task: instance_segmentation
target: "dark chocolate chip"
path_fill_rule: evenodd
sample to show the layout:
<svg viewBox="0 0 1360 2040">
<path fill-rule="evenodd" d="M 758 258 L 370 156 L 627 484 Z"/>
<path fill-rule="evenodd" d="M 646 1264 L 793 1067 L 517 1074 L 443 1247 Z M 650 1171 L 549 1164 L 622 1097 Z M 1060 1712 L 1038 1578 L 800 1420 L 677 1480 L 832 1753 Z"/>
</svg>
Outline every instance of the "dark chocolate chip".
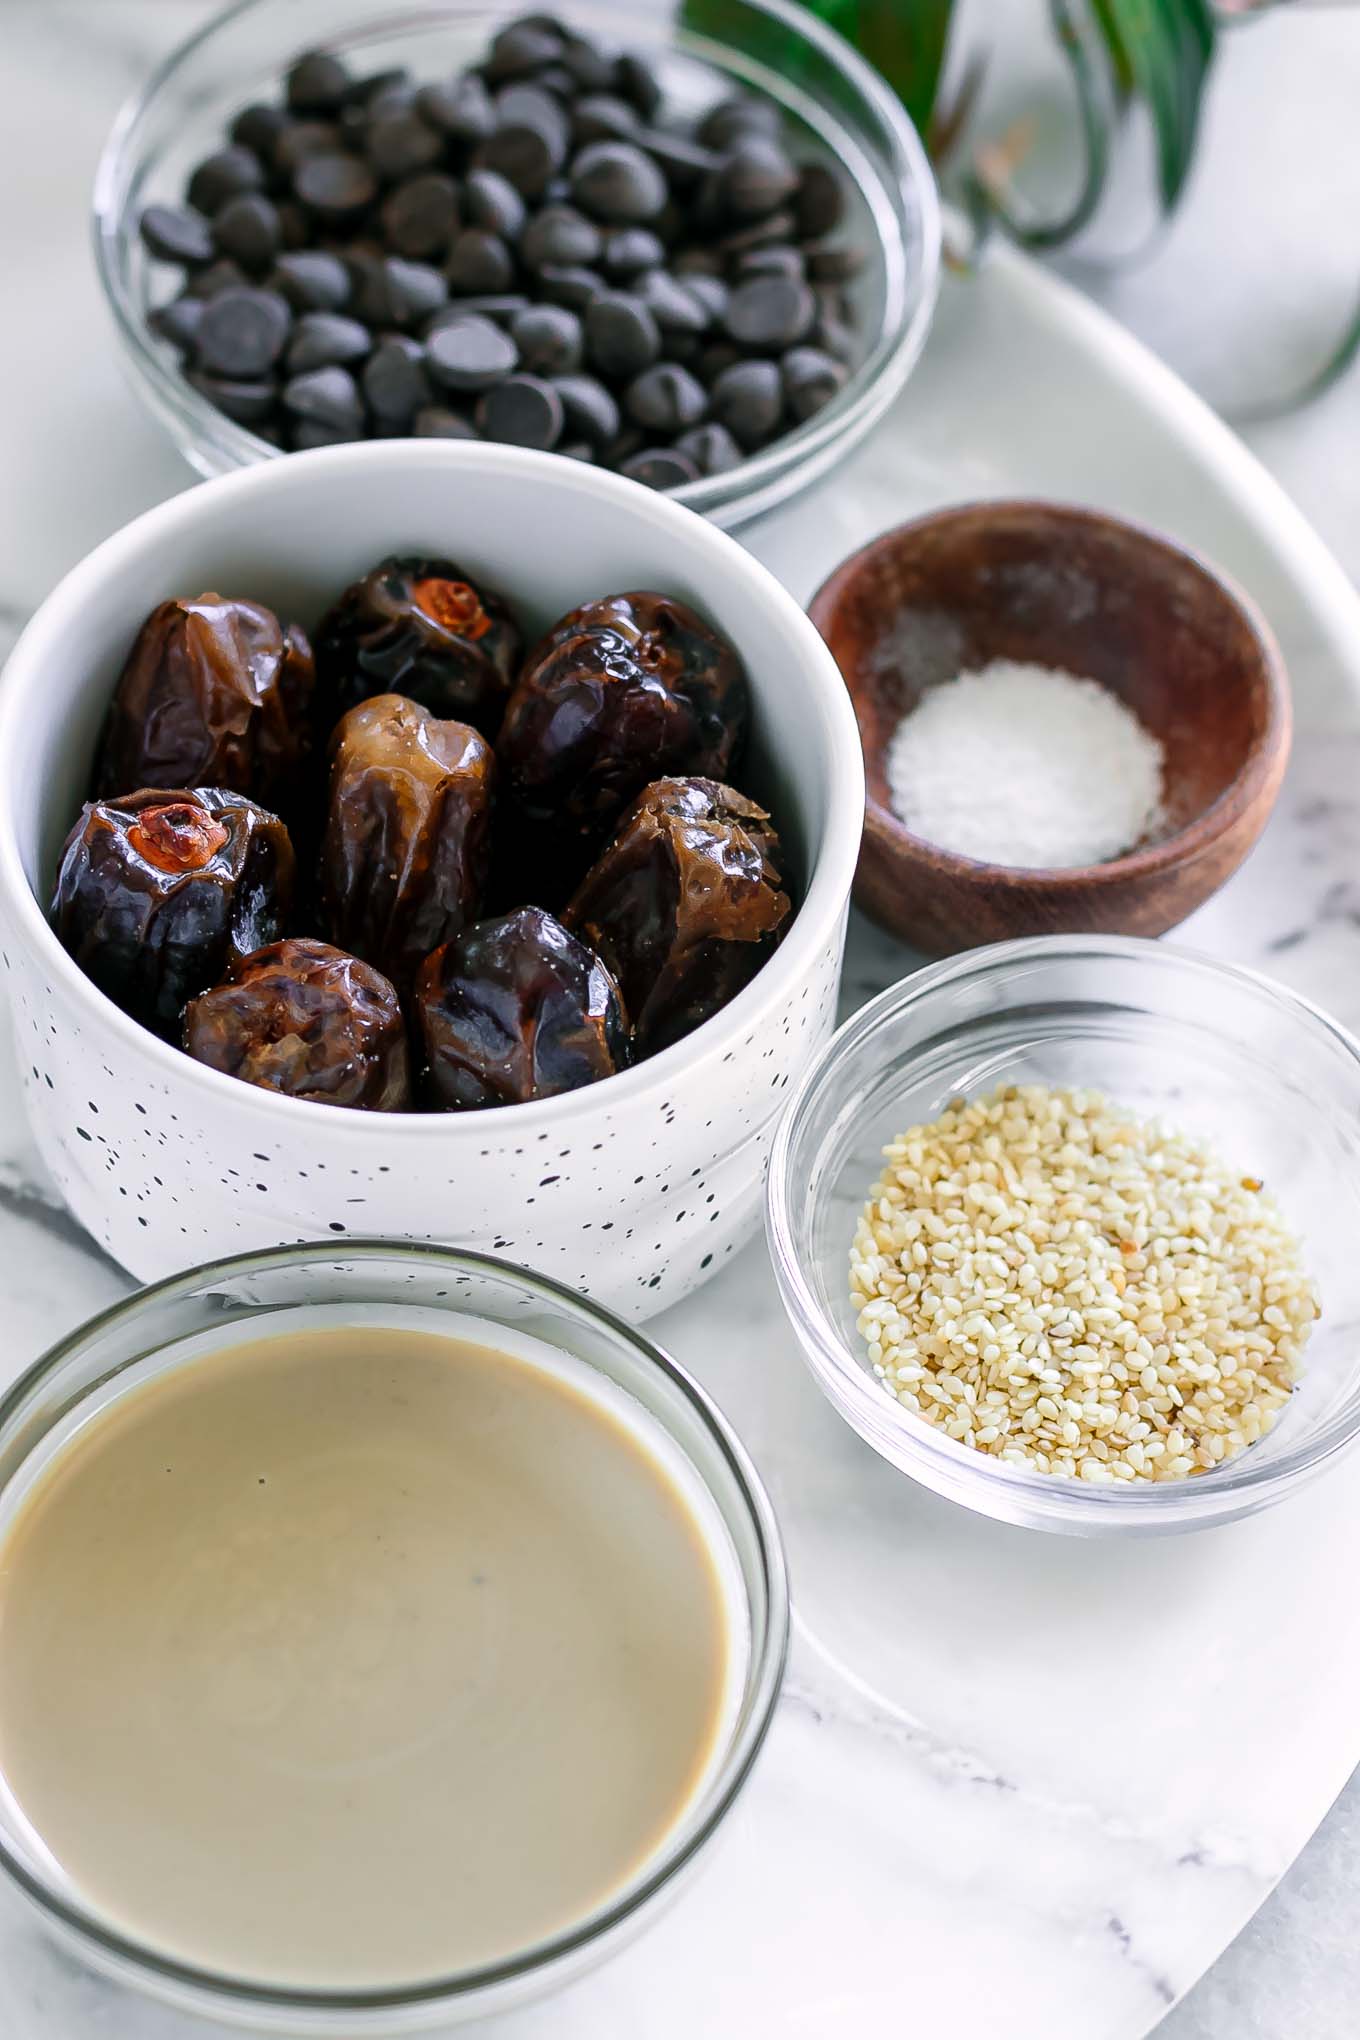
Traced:
<svg viewBox="0 0 1360 2040">
<path fill-rule="evenodd" d="M 619 432 L 621 423 L 619 407 L 610 391 L 598 380 L 587 375 L 565 374 L 553 377 L 553 384 L 562 402 L 566 431 L 583 437 L 596 446 L 615 440 Z"/>
<path fill-rule="evenodd" d="M 241 266 L 229 258 L 220 258 L 205 268 L 192 273 L 186 286 L 187 291 L 194 297 L 209 300 L 228 290 L 253 287 L 253 280 Z"/>
<path fill-rule="evenodd" d="M 365 152 L 374 170 L 385 181 L 401 180 L 436 165 L 442 153 L 441 136 L 412 106 L 379 113 L 368 123 L 364 135 Z"/>
<path fill-rule="evenodd" d="M 263 166 L 252 150 L 233 144 L 214 153 L 200 163 L 190 177 L 186 193 L 189 206 L 206 215 L 215 214 L 229 199 L 262 188 L 266 177 Z"/>
<path fill-rule="evenodd" d="M 805 239 L 818 239 L 834 231 L 844 217 L 846 194 L 842 179 L 827 164 L 814 162 L 801 165 L 797 190 L 793 204 L 799 235 Z"/>
<path fill-rule="evenodd" d="M 323 251 L 301 249 L 281 254 L 269 279 L 271 287 L 277 289 L 297 311 L 318 310 L 341 310 L 348 302 L 352 290 L 349 272 L 339 257 Z"/>
<path fill-rule="evenodd" d="M 297 165 L 293 173 L 292 186 L 296 198 L 327 222 L 340 222 L 359 216 L 376 196 L 377 184 L 371 167 L 359 156 L 347 151 L 332 150 L 308 153 Z"/>
<path fill-rule="evenodd" d="M 612 278 L 626 278 L 662 264 L 666 258 L 665 246 L 655 234 L 644 227 L 618 229 L 607 236 L 602 251 L 602 265 L 606 275 Z"/>
<path fill-rule="evenodd" d="M 188 268 L 204 266 L 212 261 L 216 249 L 210 223 L 197 210 L 156 204 L 145 208 L 140 217 L 139 227 L 142 240 L 150 253 L 158 259 Z"/>
<path fill-rule="evenodd" d="M 383 201 L 380 216 L 385 237 L 396 254 L 417 259 L 440 257 L 446 252 L 459 224 L 459 201 L 457 187 L 451 177 L 439 171 L 423 172 L 396 185 Z"/>
<path fill-rule="evenodd" d="M 684 288 L 707 311 L 710 323 L 720 321 L 725 313 L 729 297 L 729 287 L 722 278 L 702 273 L 686 275 L 683 279 Z"/>
<path fill-rule="evenodd" d="M 801 421 L 810 417 L 825 406 L 844 385 L 847 373 L 845 366 L 829 354 L 815 347 L 801 346 L 788 350 L 782 359 L 781 368 L 787 404 L 793 415 Z"/>
<path fill-rule="evenodd" d="M 365 401 L 386 434 L 403 433 L 408 430 L 417 411 L 429 403 L 431 396 L 429 380 L 425 371 L 425 353 L 419 343 L 405 335 L 387 335 L 380 341 L 361 371 L 360 382 Z"/>
<path fill-rule="evenodd" d="M 262 273 L 272 265 L 280 248 L 281 234 L 277 207 L 260 193 L 247 193 L 230 200 L 213 217 L 213 237 L 220 253 L 239 262 L 246 269 Z"/>
<path fill-rule="evenodd" d="M 185 295 L 151 310 L 148 316 L 148 325 L 157 336 L 166 340 L 185 353 L 193 353 L 204 301 Z"/>
<path fill-rule="evenodd" d="M 205 305 L 197 336 L 197 363 L 204 371 L 236 380 L 255 380 L 265 375 L 281 356 L 290 333 L 292 314 L 286 300 L 273 291 L 248 287 L 238 287 L 221 291 Z"/>
<path fill-rule="evenodd" d="M 731 294 L 723 322 L 726 333 L 740 345 L 758 349 L 783 349 L 795 344 L 809 332 L 815 316 L 816 302 L 807 284 L 796 278 L 776 274 L 756 276 L 737 285 Z"/>
<path fill-rule="evenodd" d="M 306 419 L 344 437 L 360 433 L 363 425 L 363 409 L 358 387 L 351 373 L 340 366 L 329 366 L 294 376 L 284 384 L 281 394 L 284 406 L 297 417 Z"/>
<path fill-rule="evenodd" d="M 518 350 L 521 364 L 530 373 L 548 376 L 566 375 L 579 368 L 585 354 L 581 319 L 567 307 L 548 305 L 531 305 L 516 314 L 509 328 Z"/>
<path fill-rule="evenodd" d="M 602 235 L 597 225 L 571 206 L 549 205 L 542 208 L 526 225 L 519 246 L 520 257 L 529 268 L 537 270 L 546 265 L 589 265 L 596 262 L 602 251 Z"/>
<path fill-rule="evenodd" d="M 304 451 L 347 443 L 363 436 L 362 423 L 341 423 L 303 417 L 293 423 L 290 439 L 292 450 Z"/>
<path fill-rule="evenodd" d="M 460 233 L 453 244 L 444 267 L 444 275 L 452 294 L 498 293 L 506 290 L 515 279 L 515 263 L 510 251 L 499 237 L 480 228 L 469 228 Z"/>
<path fill-rule="evenodd" d="M 632 287 L 641 301 L 652 314 L 663 334 L 702 333 L 711 323 L 711 313 L 697 293 L 692 292 L 684 282 L 659 269 L 647 272 L 635 280 Z"/>
<path fill-rule="evenodd" d="M 624 393 L 624 404 L 630 418 L 650 432 L 671 436 L 700 422 L 709 408 L 709 394 L 687 369 L 673 362 L 661 362 L 643 372 L 629 384 Z"/>
<path fill-rule="evenodd" d="M 840 243 L 809 245 L 805 250 L 807 275 L 816 282 L 837 283 L 848 281 L 860 273 L 865 263 L 865 252 L 861 247 Z"/>
<path fill-rule="evenodd" d="M 561 434 L 564 414 L 562 400 L 553 386 L 534 376 L 514 374 L 484 393 L 477 406 L 476 419 L 479 429 L 487 439 L 546 451 L 554 445 Z"/>
<path fill-rule="evenodd" d="M 319 120 L 289 120 L 279 133 L 274 147 L 273 164 L 279 174 L 290 179 L 306 156 L 317 153 L 333 153 L 344 146 L 344 138 L 336 123 Z"/>
<path fill-rule="evenodd" d="M 526 215 L 525 201 L 507 178 L 497 171 L 489 169 L 477 169 L 470 172 L 464 182 L 463 199 L 467 224 L 494 234 L 510 244 L 517 240 L 524 226 Z"/>
<path fill-rule="evenodd" d="M 783 407 L 783 382 L 778 364 L 768 360 L 746 360 L 722 370 L 713 381 L 710 392 L 713 415 L 726 426 L 741 445 L 749 450 L 763 444 L 779 426 Z"/>
<path fill-rule="evenodd" d="M 651 158 L 627 141 L 590 143 L 577 154 L 571 167 L 571 189 L 576 202 L 593 217 L 608 224 L 631 225 L 655 219 L 667 204 L 666 180 Z"/>
<path fill-rule="evenodd" d="M 638 144 L 661 168 L 673 190 L 683 192 L 698 184 L 701 179 L 713 173 L 721 160 L 711 151 L 683 136 L 663 129 L 643 129 L 634 136 Z"/>
<path fill-rule="evenodd" d="M 582 311 L 606 290 L 604 279 L 597 271 L 578 265 L 543 264 L 538 273 L 537 282 L 542 295 L 551 302 Z"/>
<path fill-rule="evenodd" d="M 448 292 L 444 277 L 434 267 L 393 256 L 378 260 L 365 270 L 357 291 L 356 310 L 370 325 L 406 329 L 415 329 L 446 301 Z"/>
<path fill-rule="evenodd" d="M 517 315 L 528 307 L 529 299 L 521 293 L 506 292 L 473 294 L 450 302 L 434 315 L 426 329 L 426 336 L 439 326 L 470 314 L 481 315 L 509 327 Z"/>
<path fill-rule="evenodd" d="M 602 140 L 626 139 L 636 131 L 639 125 L 638 111 L 627 101 L 616 95 L 601 92 L 586 94 L 578 100 L 572 110 L 572 139 L 579 145 Z"/>
<path fill-rule="evenodd" d="M 625 293 L 606 293 L 597 296 L 586 308 L 584 322 L 587 358 L 600 374 L 614 381 L 633 377 L 658 359 L 661 351 L 661 336 L 656 321 L 641 300 Z"/>
<path fill-rule="evenodd" d="M 693 461 L 674 448 L 650 448 L 635 453 L 621 463 L 620 472 L 626 476 L 656 490 L 667 490 L 698 479 L 698 471 Z"/>
<path fill-rule="evenodd" d="M 189 374 L 188 381 L 220 411 L 237 422 L 249 426 L 257 426 L 271 417 L 277 407 L 278 391 L 276 383 L 272 379 L 240 380 L 203 374 L 195 371 Z"/>
<path fill-rule="evenodd" d="M 544 64 L 553 63 L 563 52 L 563 38 L 560 32 L 521 21 L 512 21 L 493 37 L 483 68 L 487 80 L 496 83 L 524 76 Z"/>
<path fill-rule="evenodd" d="M 728 429 L 722 424 L 712 421 L 695 426 L 676 440 L 674 450 L 693 462 L 701 476 L 711 476 L 729 472 L 740 464 L 744 457 L 742 450 Z"/>
<path fill-rule="evenodd" d="M 474 147 L 492 133 L 496 123 L 494 107 L 483 81 L 473 73 L 449 81 L 429 84 L 419 88 L 414 99 L 417 112 L 435 132 L 463 145 Z"/>
<path fill-rule="evenodd" d="M 351 81 L 347 66 L 331 52 L 318 51 L 305 54 L 295 62 L 287 74 L 286 95 L 288 105 L 299 113 L 327 113 L 339 107 L 350 93 Z"/>
<path fill-rule="evenodd" d="M 508 375 L 516 367 L 517 351 L 512 338 L 489 319 L 470 315 L 443 326 L 429 334 L 425 347 L 430 376 L 443 387 L 467 392 L 484 390 Z"/>
<path fill-rule="evenodd" d="M 294 375 L 329 365 L 346 365 L 362 359 L 368 354 L 373 344 L 372 336 L 368 328 L 358 320 L 337 313 L 314 312 L 301 315 L 293 329 L 286 357 L 288 372 Z"/>
<path fill-rule="evenodd" d="M 751 134 L 736 142 L 724 159 L 717 175 L 717 191 L 720 204 L 733 219 L 740 221 L 763 219 L 783 205 L 799 187 L 799 172 L 777 140 Z"/>
<path fill-rule="evenodd" d="M 415 437 L 475 440 L 480 437 L 474 424 L 457 412 L 443 406 L 425 406 L 416 415 L 411 428 Z"/>
<path fill-rule="evenodd" d="M 779 136 L 782 124 L 780 109 L 772 100 L 740 94 L 725 99 L 712 108 L 698 128 L 698 140 L 713 150 L 725 151 L 754 134 L 774 139 Z"/>
<path fill-rule="evenodd" d="M 228 131 L 230 142 L 249 149 L 265 164 L 272 163 L 280 136 L 289 123 L 289 116 L 283 108 L 271 104 L 253 103 L 243 108 L 231 122 Z"/>
<path fill-rule="evenodd" d="M 623 52 L 616 60 L 614 71 L 614 86 L 617 92 L 634 104 L 645 119 L 651 120 L 660 108 L 662 97 L 661 89 L 649 64 L 640 56 L 632 52 Z"/>
<path fill-rule="evenodd" d="M 805 273 L 804 259 L 801 250 L 787 243 L 772 243 L 768 245 L 747 249 L 736 258 L 736 278 L 741 282 L 755 275 L 776 274 L 802 279 Z"/>
</svg>

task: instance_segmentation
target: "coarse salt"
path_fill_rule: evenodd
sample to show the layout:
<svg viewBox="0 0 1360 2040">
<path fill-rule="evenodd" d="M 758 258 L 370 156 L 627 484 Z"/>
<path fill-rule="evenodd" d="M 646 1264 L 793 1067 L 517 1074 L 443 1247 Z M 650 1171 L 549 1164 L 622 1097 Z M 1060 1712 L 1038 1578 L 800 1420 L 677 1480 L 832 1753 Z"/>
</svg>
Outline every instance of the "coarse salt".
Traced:
<svg viewBox="0 0 1360 2040">
<path fill-rule="evenodd" d="M 1099 863 L 1131 849 L 1155 821 L 1162 798 L 1163 748 L 1128 707 L 1100 682 L 1039 665 L 1000 660 L 928 689 L 891 738 L 885 765 L 893 810 L 911 831 L 939 848 L 980 861 L 1017 867 L 1063 869 Z"/>
</svg>

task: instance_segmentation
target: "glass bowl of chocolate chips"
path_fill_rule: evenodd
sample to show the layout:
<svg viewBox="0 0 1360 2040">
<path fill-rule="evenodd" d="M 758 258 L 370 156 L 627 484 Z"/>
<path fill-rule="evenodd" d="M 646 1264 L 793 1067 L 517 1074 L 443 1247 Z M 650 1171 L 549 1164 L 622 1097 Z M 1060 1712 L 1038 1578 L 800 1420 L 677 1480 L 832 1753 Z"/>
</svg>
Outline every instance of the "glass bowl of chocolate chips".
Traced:
<svg viewBox="0 0 1360 2040">
<path fill-rule="evenodd" d="M 865 435 L 901 389 L 924 344 L 938 286 L 939 208 L 924 150 L 896 95 L 841 37 L 788 0 L 683 0 L 675 11 L 588 0 L 559 13 L 512 13 L 481 0 L 382 5 L 380 0 L 243 0 L 178 48 L 118 117 L 96 174 L 95 235 L 99 271 L 137 388 L 193 466 L 205 476 L 315 446 L 389 437 L 480 439 L 545 449 L 622 472 L 731 527 L 763 512 L 825 473 Z"/>
</svg>

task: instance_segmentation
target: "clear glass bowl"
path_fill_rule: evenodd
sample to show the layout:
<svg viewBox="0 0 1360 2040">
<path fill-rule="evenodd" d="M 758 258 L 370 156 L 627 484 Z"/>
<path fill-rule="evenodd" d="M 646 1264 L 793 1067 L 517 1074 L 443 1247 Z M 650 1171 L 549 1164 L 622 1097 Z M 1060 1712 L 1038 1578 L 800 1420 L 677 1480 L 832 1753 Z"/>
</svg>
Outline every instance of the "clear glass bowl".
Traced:
<svg viewBox="0 0 1360 2040">
<path fill-rule="evenodd" d="M 855 1430 L 884 1457 L 930 1489 L 985 1515 L 1036 1528 L 1086 1536 L 1176 1531 L 1242 1516 L 1280 1500 L 1328 1465 L 1360 1432 L 1360 1043 L 1292 992 L 1248 971 L 1149 941 L 1098 936 L 1056 936 L 997 944 L 922 970 L 874 999 L 841 1028 L 805 1077 L 775 1138 L 767 1190 L 767 1232 L 782 1298 L 818 1385 Z M 1132 1110 L 1207 1138 L 1225 1158 L 1266 1183 L 1296 1234 L 1321 1297 L 1322 1314 L 1305 1351 L 1302 1381 L 1275 1426 L 1260 1443 L 1211 1471 L 1179 1481 L 1104 1487 L 1015 1468 L 945 1436 L 901 1408 L 872 1374 L 849 1297 L 849 1254 L 857 1216 L 880 1171 L 881 1149 L 911 1124 L 932 1119 L 953 1096 L 978 1094 L 1010 1081 L 1097 1088 Z"/>
<path fill-rule="evenodd" d="M 157 1354 L 205 1332 L 226 1335 L 249 1320 L 252 1338 L 286 1330 L 325 1305 L 362 1310 L 365 1321 L 467 1332 L 490 1342 L 499 1324 L 573 1355 L 635 1400 L 685 1457 L 717 1512 L 728 1543 L 738 1637 L 739 1692 L 718 1758 L 692 1809 L 631 1884 L 577 1926 L 500 1964 L 403 1990 L 339 1993 L 275 1989 L 182 1965 L 116 1930 L 89 1911 L 24 1825 L 0 1783 L 0 1867 L 85 1959 L 123 1981 L 188 2011 L 284 2035 L 402 2033 L 498 2012 L 583 1973 L 641 1927 L 673 1892 L 727 1816 L 749 1773 L 773 1715 L 787 1647 L 789 1602 L 781 1544 L 771 1505 L 740 1443 L 700 1387 L 642 1334 L 545 1278 L 478 1254 L 373 1241 L 278 1250 L 221 1261 L 150 1287 L 79 1328 L 34 1365 L 0 1403 L 0 1512 L 46 1447 L 117 1392 L 129 1370 L 155 1371 Z"/>
<path fill-rule="evenodd" d="M 629 0 L 567 0 L 566 18 L 605 42 L 647 52 L 673 104 L 692 111 L 738 87 L 761 91 L 782 103 L 795 134 L 840 159 L 854 194 L 847 232 L 865 242 L 871 257 L 856 285 L 864 354 L 837 397 L 812 419 L 728 473 L 687 484 L 672 492 L 678 500 L 730 527 L 772 508 L 825 473 L 864 437 L 900 391 L 924 344 L 938 288 L 940 221 L 936 191 L 924 150 L 903 106 L 879 75 L 836 33 L 791 0 L 724 0 L 722 40 L 681 23 L 672 8 L 638 7 Z M 190 463 L 205 477 L 279 455 L 279 450 L 222 414 L 187 383 L 173 352 L 147 328 L 147 308 L 168 294 L 169 271 L 147 258 L 136 228 L 147 202 L 180 202 L 189 170 L 220 141 L 230 117 L 250 100 L 277 96 L 282 75 L 300 52 L 324 45 L 369 71 L 406 63 L 417 76 L 438 76 L 479 56 L 497 26 L 524 8 L 509 0 L 241 0 L 174 51 L 118 116 L 96 172 L 93 221 L 97 265 L 134 384 Z"/>
</svg>

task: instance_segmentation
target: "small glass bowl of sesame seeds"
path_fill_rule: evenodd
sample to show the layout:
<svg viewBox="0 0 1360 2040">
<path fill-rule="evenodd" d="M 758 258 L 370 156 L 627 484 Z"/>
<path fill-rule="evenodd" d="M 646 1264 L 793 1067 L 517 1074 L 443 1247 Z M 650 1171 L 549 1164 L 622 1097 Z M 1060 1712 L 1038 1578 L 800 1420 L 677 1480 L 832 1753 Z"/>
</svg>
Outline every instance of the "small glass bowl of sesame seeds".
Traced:
<svg viewBox="0 0 1360 2040">
<path fill-rule="evenodd" d="M 1003 1521 L 1076 1535 L 1160 1534 L 1228 1520 L 1278 1501 L 1328 1466 L 1360 1433 L 1360 1044 L 1312 1005 L 1257 974 L 1148 940 L 1058 935 L 995 945 L 925 968 L 882 994 L 846 1023 L 807 1074 L 777 1134 L 767 1186 L 767 1231 L 783 1302 L 819 1386 L 855 1430 L 885 1458 L 935 1492 Z"/>
</svg>

